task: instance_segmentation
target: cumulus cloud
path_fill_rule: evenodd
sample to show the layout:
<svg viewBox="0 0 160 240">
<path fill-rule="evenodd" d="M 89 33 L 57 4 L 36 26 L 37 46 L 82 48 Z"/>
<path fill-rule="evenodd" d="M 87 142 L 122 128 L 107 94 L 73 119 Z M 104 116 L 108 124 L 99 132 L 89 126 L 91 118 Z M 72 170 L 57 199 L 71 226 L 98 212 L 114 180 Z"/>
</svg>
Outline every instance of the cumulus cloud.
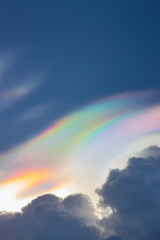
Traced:
<svg viewBox="0 0 160 240">
<path fill-rule="evenodd" d="M 155 158 L 151 154 L 155 149 L 156 153 L 157 153 L 158 147 L 152 147 L 146 151 L 150 152 L 150 156 L 145 158 L 140 157 L 138 158 L 133 158 L 129 159 L 127 167 L 123 170 L 115 169 L 111 171 L 108 178 L 106 182 L 97 192 L 101 198 L 100 203 L 101 207 L 110 207 L 112 210 L 112 214 L 107 218 L 103 218 L 102 223 L 107 236 L 108 235 L 107 231 L 108 227 L 117 237 L 118 235 L 120 239 L 127 240 L 156 240 L 160 239 L 160 229 L 159 231 L 160 223 L 160 157 L 158 153 Z M 159 151 L 160 154 L 160 148 Z"/>
<path fill-rule="evenodd" d="M 142 152 L 148 152 L 148 157 L 134 157 L 129 159 L 126 169 L 115 169 L 111 170 L 106 182 L 100 188 L 96 190 L 100 198 L 99 207 L 105 209 L 109 208 L 112 210 L 110 215 L 99 219 L 95 214 L 94 208 L 89 197 L 83 194 L 77 194 L 71 195 L 63 199 L 51 194 L 44 195 L 37 198 L 23 208 L 21 213 L 0 213 L 0 240 L 67 240 L 160 240 L 160 229 L 159 231 L 160 222 L 160 148 L 153 146 Z"/>
<path fill-rule="evenodd" d="M 8 214 L 1 214 L 0 219 L 0 239 L 3 240 L 5 239 L 10 240 L 54 240 L 52 239 L 59 240 L 89 240 L 87 239 L 98 240 L 99 238 L 99 229 L 95 226 L 89 224 L 88 217 L 92 214 L 93 219 L 95 219 L 95 225 L 96 223 L 96 218 L 94 214 L 93 208 L 90 201 L 87 196 L 80 194 L 72 195 L 68 197 L 63 200 L 53 195 L 48 194 L 43 196 L 39 197 L 26 206 L 22 209 L 22 213 Z"/>
<path fill-rule="evenodd" d="M 151 146 L 138 153 L 137 156 L 145 158 L 150 156 L 155 157 L 159 157 L 160 155 L 160 147 L 153 145 L 155 146 Z"/>
</svg>

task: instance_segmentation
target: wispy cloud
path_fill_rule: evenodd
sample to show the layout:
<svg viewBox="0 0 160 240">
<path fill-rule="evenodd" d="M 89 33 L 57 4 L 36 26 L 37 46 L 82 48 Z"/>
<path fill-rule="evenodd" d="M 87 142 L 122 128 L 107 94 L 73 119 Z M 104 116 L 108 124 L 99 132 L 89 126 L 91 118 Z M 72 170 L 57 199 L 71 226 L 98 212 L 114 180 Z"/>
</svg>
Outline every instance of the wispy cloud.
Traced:
<svg viewBox="0 0 160 240">
<path fill-rule="evenodd" d="M 49 109 L 49 103 L 45 103 L 47 104 L 44 104 L 31 108 L 23 113 L 17 120 L 18 123 L 22 123 L 28 121 L 36 119 L 43 116 Z"/>
<path fill-rule="evenodd" d="M 3 54 L 0 58 L 0 87 L 1 85 L 0 94 L 0 111 L 2 111 L 8 108 L 23 98 L 27 97 L 39 88 L 43 80 L 45 75 L 44 73 L 32 74 L 27 73 L 23 73 L 23 77 L 18 75 L 18 73 L 14 75 L 16 75 L 16 77 L 10 76 L 12 75 L 8 72 L 13 68 L 13 64 L 15 73 L 17 68 L 18 70 L 18 61 L 16 55 L 10 54 L 6 53 L 8 54 Z"/>
<path fill-rule="evenodd" d="M 16 103 L 21 99 L 26 97 L 33 93 L 37 88 L 38 87 L 40 82 L 38 80 L 36 76 L 37 81 L 33 81 L 27 80 L 22 83 L 18 84 L 15 86 L 14 87 L 12 86 L 7 87 L 7 89 L 1 91 L 0 94 L 0 102 L 1 106 L 0 107 L 0 111 L 4 110 L 9 107 Z"/>
</svg>

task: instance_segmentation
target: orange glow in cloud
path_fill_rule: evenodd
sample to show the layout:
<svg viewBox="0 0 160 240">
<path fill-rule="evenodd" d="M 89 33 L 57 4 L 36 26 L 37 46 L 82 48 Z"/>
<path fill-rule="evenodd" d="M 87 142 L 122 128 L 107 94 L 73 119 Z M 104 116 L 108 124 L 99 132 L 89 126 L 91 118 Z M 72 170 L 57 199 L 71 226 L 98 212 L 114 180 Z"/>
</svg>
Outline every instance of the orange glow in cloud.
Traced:
<svg viewBox="0 0 160 240">
<path fill-rule="evenodd" d="M 29 181 L 32 186 L 37 182 L 37 181 L 48 178 L 51 173 L 52 172 L 47 169 L 35 169 L 37 170 L 33 169 L 35 170 L 25 171 L 25 170 L 22 172 L 18 171 L 20 172 L 15 173 L 6 179 L 1 182 L 0 184 L 1 186 L 4 185 L 12 183 L 21 182 L 25 182 L 29 183 Z"/>
<path fill-rule="evenodd" d="M 1 202 L 0 211 L 6 210 L 9 211 L 20 211 L 20 209 L 34 198 L 40 195 L 48 193 L 58 194 L 61 198 L 69 194 L 71 190 L 70 189 L 69 185 L 70 181 L 70 179 L 66 180 L 66 178 L 64 179 L 63 177 L 59 178 L 55 170 L 55 174 L 53 170 L 54 169 L 40 168 L 42 169 L 38 169 L 18 171 L 7 178 L 0 182 L 0 188 Z"/>
<path fill-rule="evenodd" d="M 43 194 L 57 190 L 68 183 L 68 181 L 64 183 L 63 181 L 64 179 L 57 180 L 57 174 L 53 172 L 53 168 L 52 170 L 46 169 L 35 169 L 33 170 L 21 172 L 17 172 L 16 174 L 12 175 L 8 178 L 0 183 L 0 187 L 3 187 L 11 185 L 16 185 L 16 184 L 21 186 L 21 190 L 17 192 L 16 197 L 19 198 L 32 197 L 37 195 L 38 194 Z"/>
</svg>

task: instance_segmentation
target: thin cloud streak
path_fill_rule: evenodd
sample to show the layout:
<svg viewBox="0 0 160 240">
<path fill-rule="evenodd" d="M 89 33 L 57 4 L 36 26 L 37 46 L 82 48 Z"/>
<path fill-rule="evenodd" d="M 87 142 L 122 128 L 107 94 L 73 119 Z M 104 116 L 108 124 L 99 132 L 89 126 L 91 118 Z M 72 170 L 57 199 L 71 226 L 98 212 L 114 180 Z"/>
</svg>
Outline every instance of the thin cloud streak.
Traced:
<svg viewBox="0 0 160 240">
<path fill-rule="evenodd" d="M 45 73 L 37 74 L 33 74 L 31 75 L 27 73 L 28 74 L 24 74 L 23 78 L 16 75 L 16 79 L 11 79 L 12 77 L 8 73 L 13 67 L 14 65 L 14 69 L 18 68 L 18 61 L 15 54 L 7 54 L 3 56 L 3 54 L 0 59 L 0 84 L 1 88 L 0 93 L 0 112 L 6 109 L 7 109 L 15 104 L 20 100 L 24 98 L 29 96 L 29 95 L 34 93 L 41 85 L 45 77 Z"/>
<path fill-rule="evenodd" d="M 45 103 L 47 104 L 42 104 L 35 107 L 31 108 L 23 113 L 23 114 L 16 119 L 15 123 L 22 123 L 27 122 L 31 120 L 36 120 L 44 115 L 49 109 L 50 103 Z"/>
</svg>

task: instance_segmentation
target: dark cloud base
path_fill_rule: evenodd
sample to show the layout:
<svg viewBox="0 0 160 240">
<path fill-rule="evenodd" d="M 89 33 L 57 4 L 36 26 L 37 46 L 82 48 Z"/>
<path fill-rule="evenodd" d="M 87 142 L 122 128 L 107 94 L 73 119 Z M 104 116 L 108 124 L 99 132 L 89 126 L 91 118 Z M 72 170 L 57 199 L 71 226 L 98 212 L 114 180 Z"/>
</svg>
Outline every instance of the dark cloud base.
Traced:
<svg viewBox="0 0 160 240">
<path fill-rule="evenodd" d="M 90 200 L 87 195 L 79 194 L 71 195 L 63 199 L 50 194 L 41 196 L 35 199 L 29 204 L 23 208 L 21 213 L 0 213 L 0 240 L 160 240 L 160 154 L 157 153 L 157 148 L 160 152 L 160 147 L 156 148 L 156 158 L 151 156 L 143 158 L 133 158 L 129 159 L 127 167 L 123 170 L 115 169 L 110 172 L 107 180 L 102 187 L 96 190 L 100 198 L 99 207 L 103 209 L 112 208 L 112 214 L 99 220 L 95 214 L 94 209 Z M 150 153 L 153 153 L 153 146 Z M 149 155 L 149 148 L 147 150 Z"/>
</svg>

